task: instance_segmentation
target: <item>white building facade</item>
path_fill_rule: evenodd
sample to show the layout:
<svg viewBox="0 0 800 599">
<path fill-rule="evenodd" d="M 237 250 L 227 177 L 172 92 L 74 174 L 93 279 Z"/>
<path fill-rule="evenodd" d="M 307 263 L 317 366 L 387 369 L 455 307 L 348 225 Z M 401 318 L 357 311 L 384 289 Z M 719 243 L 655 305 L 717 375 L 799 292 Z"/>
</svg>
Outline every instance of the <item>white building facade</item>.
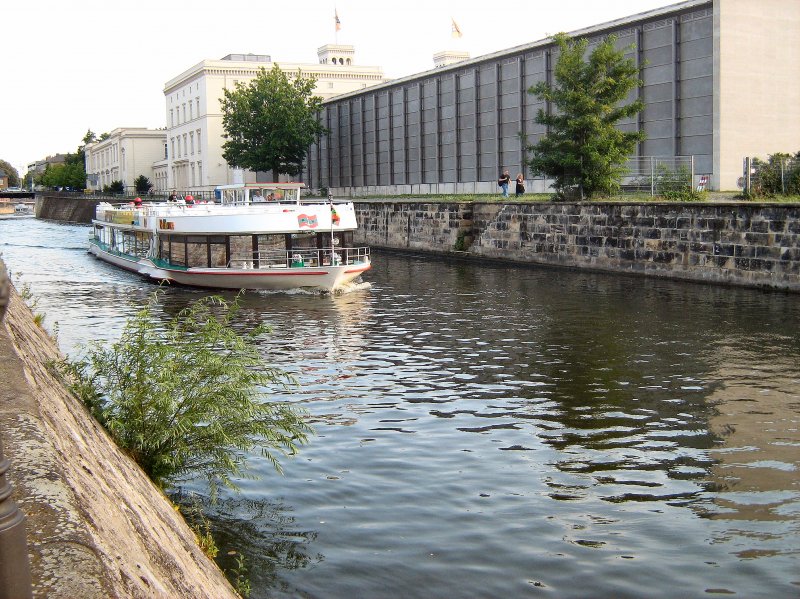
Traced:
<svg viewBox="0 0 800 599">
<path fill-rule="evenodd" d="M 246 83 L 254 79 L 262 67 L 269 71 L 274 64 L 270 56 L 250 54 L 231 54 L 219 60 L 204 60 L 167 82 L 164 89 L 166 104 L 166 163 L 155 167 L 159 173 L 165 173 L 165 186 L 171 190 L 201 192 L 211 192 L 217 185 L 256 181 L 256 173 L 232 168 L 222 157 L 223 133 L 221 102 L 224 89 L 233 89 L 237 83 Z M 300 71 L 304 77 L 312 76 L 317 79 L 316 94 L 324 99 L 385 82 L 381 67 L 356 66 L 354 47 L 347 45 L 327 45 L 318 49 L 319 62 L 307 64 L 284 62 L 279 63 L 281 69 L 290 76 Z"/>
<path fill-rule="evenodd" d="M 134 180 L 143 174 L 154 186 L 154 191 L 165 191 L 157 187 L 153 164 L 164 160 L 167 134 L 164 129 L 130 128 L 117 128 L 112 131 L 106 139 L 87 144 L 85 148 L 85 168 L 87 175 L 87 188 L 93 190 L 101 190 L 115 181 L 121 181 L 127 190 L 134 190 Z"/>
</svg>

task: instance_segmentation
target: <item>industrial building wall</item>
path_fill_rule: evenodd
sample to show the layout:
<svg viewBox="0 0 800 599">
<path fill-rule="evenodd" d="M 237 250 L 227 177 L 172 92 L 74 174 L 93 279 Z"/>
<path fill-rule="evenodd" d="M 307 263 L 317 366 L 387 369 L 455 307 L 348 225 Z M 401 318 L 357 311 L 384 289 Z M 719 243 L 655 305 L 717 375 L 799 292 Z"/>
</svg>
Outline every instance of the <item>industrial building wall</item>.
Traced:
<svg viewBox="0 0 800 599">
<path fill-rule="evenodd" d="M 528 181 L 528 191 L 548 191 L 545 180 L 531 181 L 525 165 L 525 143 L 536 143 L 546 131 L 534 121 L 539 109 L 552 109 L 526 91 L 540 80 L 550 82 L 559 53 L 552 43 L 543 41 L 445 67 L 331 99 L 325 105 L 321 120 L 331 133 L 310 149 L 305 181 L 313 188 L 328 187 L 336 194 L 496 192 L 499 173 L 507 168 L 513 177 L 521 171 Z M 638 146 L 636 156 L 694 156 L 696 175 L 713 173 L 714 34 L 712 1 L 692 1 L 572 33 L 574 37 L 587 37 L 593 45 L 609 34 L 618 35 L 618 45 L 642 67 L 643 87 L 631 93 L 644 99 L 646 108 L 638 117 L 619 125 L 626 130 L 644 129 L 648 139 Z"/>
<path fill-rule="evenodd" d="M 736 189 L 736 179 L 742 175 L 742 160 L 744 156 L 766 157 L 777 152 L 794 153 L 800 151 L 800 0 L 715 0 L 715 56 L 719 62 L 715 72 L 720 73 L 715 106 L 717 143 L 715 148 L 720 166 L 720 186 L 724 189 Z"/>
</svg>

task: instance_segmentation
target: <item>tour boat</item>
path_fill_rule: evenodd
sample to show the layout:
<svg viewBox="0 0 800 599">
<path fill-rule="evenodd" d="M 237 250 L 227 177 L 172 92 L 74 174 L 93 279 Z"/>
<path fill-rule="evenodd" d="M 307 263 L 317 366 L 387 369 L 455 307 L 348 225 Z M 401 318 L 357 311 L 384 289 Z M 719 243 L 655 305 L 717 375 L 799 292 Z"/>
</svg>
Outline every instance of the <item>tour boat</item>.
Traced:
<svg viewBox="0 0 800 599">
<path fill-rule="evenodd" d="M 212 202 L 195 201 L 191 196 L 168 202 L 143 203 L 138 199 L 133 203 L 114 205 L 105 202 L 98 204 L 88 250 L 97 257 L 114 265 L 156 280 L 209 288 L 281 290 L 309 288 L 332 292 L 351 282 L 371 267 L 369 247 L 353 247 L 353 232 L 358 228 L 353 203 L 328 200 L 301 200 L 302 183 L 252 183 L 219 186 Z"/>
</svg>

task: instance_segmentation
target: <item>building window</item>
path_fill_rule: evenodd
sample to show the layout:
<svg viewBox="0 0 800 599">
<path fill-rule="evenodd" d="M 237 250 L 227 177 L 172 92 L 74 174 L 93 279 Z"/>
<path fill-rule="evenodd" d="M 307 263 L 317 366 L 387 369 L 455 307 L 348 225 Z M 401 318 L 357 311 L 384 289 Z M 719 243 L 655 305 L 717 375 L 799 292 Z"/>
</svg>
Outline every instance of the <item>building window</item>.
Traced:
<svg viewBox="0 0 800 599">
<path fill-rule="evenodd" d="M 175 123 L 174 122 L 174 114 L 172 109 L 171 108 L 169 112 L 170 120 L 170 126 L 173 127 L 174 127 Z"/>
<path fill-rule="evenodd" d="M 201 130 L 198 129 L 196 132 L 197 134 L 197 150 L 198 154 L 201 154 L 201 147 L 202 149 L 201 142 Z"/>
<path fill-rule="evenodd" d="M 174 158 L 176 155 L 175 150 L 175 137 L 171 138 L 171 153 Z"/>
<path fill-rule="evenodd" d="M 183 120 L 183 122 L 186 122 L 187 118 L 186 117 L 186 105 L 185 102 L 182 106 L 183 112 L 183 116 L 182 114 Z"/>
<path fill-rule="evenodd" d="M 202 163 L 198 161 L 197 164 L 198 183 L 199 187 L 203 185 L 202 172 Z"/>
<path fill-rule="evenodd" d="M 164 145 L 164 159 L 168 159 L 168 147 L 166 143 Z"/>
<path fill-rule="evenodd" d="M 190 144 L 190 155 L 194 155 L 195 151 L 194 136 L 194 132 L 190 132 L 189 136 Z"/>
<path fill-rule="evenodd" d="M 197 117 L 199 118 L 201 114 L 200 107 L 200 98 L 199 95 L 196 99 Z M 199 89 L 199 85 L 198 83 L 198 87 Z"/>
<path fill-rule="evenodd" d="M 194 116 L 193 111 L 193 102 L 191 99 L 188 104 L 189 104 L 189 120 L 193 120 Z"/>
<path fill-rule="evenodd" d="M 184 154 L 183 152 L 184 157 L 188 156 L 188 150 L 187 135 L 185 132 L 183 135 L 183 140 Z"/>
</svg>

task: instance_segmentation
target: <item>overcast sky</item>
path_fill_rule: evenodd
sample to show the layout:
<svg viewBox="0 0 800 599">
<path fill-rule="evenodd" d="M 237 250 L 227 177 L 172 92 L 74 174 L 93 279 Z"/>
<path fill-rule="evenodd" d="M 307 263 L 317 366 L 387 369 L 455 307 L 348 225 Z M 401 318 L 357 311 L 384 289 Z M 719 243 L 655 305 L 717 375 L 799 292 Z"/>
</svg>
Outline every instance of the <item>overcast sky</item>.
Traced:
<svg viewBox="0 0 800 599">
<path fill-rule="evenodd" d="M 30 162 L 58 153 L 75 152 L 88 128 L 98 134 L 120 127 L 164 127 L 165 119 L 164 83 L 204 59 L 218 59 L 230 53 L 269 54 L 275 62 L 317 63 L 316 48 L 335 41 L 334 10 L 341 21 L 338 43 L 355 45 L 356 64 L 382 67 L 386 77 L 396 78 L 431 69 L 434 52 L 459 47 L 474 57 L 542 39 L 560 31 L 572 31 L 677 2 L 666 0 L 508 0 L 496 3 L 485 0 L 405 0 L 401 2 L 366 0 L 140 0 L 3 0 L 0 10 L 0 96 L 3 108 L 0 120 L 0 155 L 24 175 Z M 458 41 L 451 38 L 451 18 L 456 21 L 464 36 Z"/>
</svg>

